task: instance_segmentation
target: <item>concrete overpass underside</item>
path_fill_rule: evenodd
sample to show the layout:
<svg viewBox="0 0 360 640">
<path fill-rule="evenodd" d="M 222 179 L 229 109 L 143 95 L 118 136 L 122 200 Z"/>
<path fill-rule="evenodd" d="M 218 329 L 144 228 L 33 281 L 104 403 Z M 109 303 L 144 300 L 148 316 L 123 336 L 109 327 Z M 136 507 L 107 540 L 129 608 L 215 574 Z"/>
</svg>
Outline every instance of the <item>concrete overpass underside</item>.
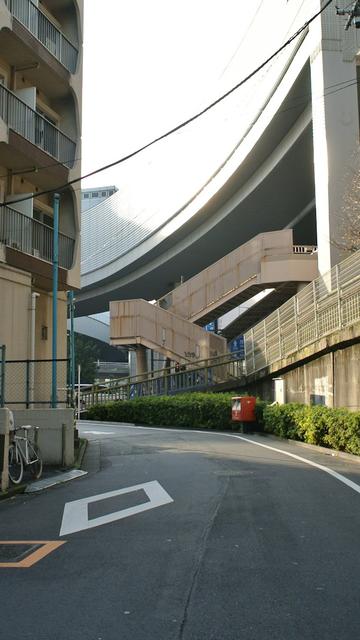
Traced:
<svg viewBox="0 0 360 640">
<path fill-rule="evenodd" d="M 270 122 L 261 132 L 249 151 L 217 189 L 216 184 L 226 164 L 211 178 L 199 194 L 172 218 L 173 230 L 170 234 L 165 226 L 137 246 L 115 260 L 82 276 L 83 288 L 77 296 L 76 315 L 86 315 L 107 310 L 111 300 L 138 298 L 150 300 L 160 298 L 182 278 L 187 280 L 214 262 L 254 237 L 257 233 L 293 227 L 295 244 L 316 244 L 316 224 L 312 124 L 310 101 L 310 66 L 306 61 L 299 74 L 288 87 L 283 100 Z M 181 218 L 189 207 L 194 211 L 182 225 Z M 92 209 L 92 215 L 101 214 L 101 205 Z M 243 147 L 240 140 L 234 150 L 234 156 Z"/>
</svg>

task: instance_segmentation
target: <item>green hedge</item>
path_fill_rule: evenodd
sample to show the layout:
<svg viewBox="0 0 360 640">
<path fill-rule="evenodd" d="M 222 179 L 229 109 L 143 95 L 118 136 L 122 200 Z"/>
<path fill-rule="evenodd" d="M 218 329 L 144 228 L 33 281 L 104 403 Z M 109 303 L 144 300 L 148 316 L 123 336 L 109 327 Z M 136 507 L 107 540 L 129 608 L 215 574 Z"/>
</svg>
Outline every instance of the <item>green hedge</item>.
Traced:
<svg viewBox="0 0 360 640">
<path fill-rule="evenodd" d="M 266 405 L 262 403 L 259 409 L 259 417 L 263 423 L 264 431 L 286 438 L 297 440 L 312 444 L 319 445 L 354 454 L 360 455 L 360 412 L 351 412 L 346 409 L 334 409 L 323 406 L 310 406 L 298 404 L 272 405 Z"/>
<path fill-rule="evenodd" d="M 217 394 L 196 392 L 194 393 L 180 394 L 173 396 L 148 397 L 138 398 L 128 401 L 120 401 L 92 407 L 86 412 L 86 419 L 95 420 L 138 423 L 144 425 L 156 425 L 192 428 L 200 428 L 222 430 L 228 430 L 232 428 L 231 415 L 231 393 L 221 393 Z"/>
</svg>

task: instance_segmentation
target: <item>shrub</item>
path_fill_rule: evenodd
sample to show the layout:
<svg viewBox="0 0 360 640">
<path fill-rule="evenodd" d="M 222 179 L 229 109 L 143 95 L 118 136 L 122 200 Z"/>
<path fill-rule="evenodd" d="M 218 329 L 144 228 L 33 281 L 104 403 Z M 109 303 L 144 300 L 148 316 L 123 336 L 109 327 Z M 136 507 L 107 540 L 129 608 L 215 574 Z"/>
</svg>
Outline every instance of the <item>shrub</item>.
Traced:
<svg viewBox="0 0 360 640">
<path fill-rule="evenodd" d="M 231 420 L 231 393 L 200 393 L 196 392 L 172 396 L 146 397 L 94 406 L 87 411 L 87 419 L 120 422 L 127 422 L 145 425 L 152 425 L 180 427 L 192 429 L 206 429 L 227 430 L 238 427 Z M 310 406 L 298 404 L 270 405 L 257 399 L 256 412 L 257 420 L 267 433 L 272 433 L 281 437 L 323 446 L 360 455 L 360 412 L 351 412 L 345 409 L 333 409 L 323 406 Z"/>
<path fill-rule="evenodd" d="M 137 398 L 132 400 L 109 403 L 92 407 L 87 412 L 87 419 L 122 422 L 132 422 L 147 425 L 156 425 L 192 428 L 202 428 L 222 430 L 231 428 L 231 394 L 227 393 L 216 394 L 194 392 L 196 393 L 179 394 L 175 396 L 160 396 Z"/>
<path fill-rule="evenodd" d="M 307 443 L 323 446 L 360 455 L 360 412 L 351 412 L 346 409 L 334 409 L 323 406 L 309 406 L 294 403 L 282 405 L 267 405 L 261 408 L 264 431 L 286 438 L 303 441 Z"/>
</svg>

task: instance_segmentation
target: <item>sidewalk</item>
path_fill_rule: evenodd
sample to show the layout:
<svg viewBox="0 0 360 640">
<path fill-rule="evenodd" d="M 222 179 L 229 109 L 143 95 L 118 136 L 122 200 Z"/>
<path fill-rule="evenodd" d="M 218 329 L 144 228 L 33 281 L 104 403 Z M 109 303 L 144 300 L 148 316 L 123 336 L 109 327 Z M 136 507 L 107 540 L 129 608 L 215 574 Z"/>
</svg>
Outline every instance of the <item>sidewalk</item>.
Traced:
<svg viewBox="0 0 360 640">
<path fill-rule="evenodd" d="M 87 445 L 87 440 L 82 439 L 72 469 L 66 469 L 48 466 L 44 466 L 41 479 L 37 480 L 33 480 L 29 472 L 25 470 L 23 482 L 19 485 L 10 485 L 8 491 L 0 493 L 0 500 L 8 499 L 20 493 L 34 493 L 53 486 L 87 475 L 88 471 L 83 471 L 81 468 Z"/>
</svg>

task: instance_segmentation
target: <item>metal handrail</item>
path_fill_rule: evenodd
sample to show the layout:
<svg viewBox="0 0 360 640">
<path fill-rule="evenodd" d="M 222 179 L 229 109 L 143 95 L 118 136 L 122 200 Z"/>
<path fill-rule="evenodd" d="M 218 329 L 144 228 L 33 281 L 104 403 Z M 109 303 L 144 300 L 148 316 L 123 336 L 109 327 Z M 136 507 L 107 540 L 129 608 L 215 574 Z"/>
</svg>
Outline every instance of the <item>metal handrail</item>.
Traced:
<svg viewBox="0 0 360 640">
<path fill-rule="evenodd" d="M 229 382 L 243 380 L 245 372 L 244 359 L 239 359 L 238 354 L 234 352 L 206 360 L 186 364 L 186 369 L 175 372 L 173 367 L 151 372 L 147 378 L 142 375 L 133 376 L 110 381 L 108 383 L 92 385 L 88 390 L 80 392 L 82 409 L 87 408 L 95 404 L 100 404 L 112 401 L 133 399 L 137 397 L 150 396 L 171 395 L 191 391 L 202 390 Z"/>
<path fill-rule="evenodd" d="M 55 158 L 64 165 L 68 167 L 72 167 L 75 160 L 76 143 L 45 118 L 20 99 L 11 91 L 4 86 L 0 84 L 0 117 L 7 125 L 11 129 L 39 148 Z"/>
<path fill-rule="evenodd" d="M 2 206 L 0 209 L 0 242 L 7 246 L 21 251 L 24 253 L 35 256 L 49 262 L 53 263 L 53 229 L 46 225 L 7 206 Z M 70 269 L 73 263 L 75 240 L 63 233 L 59 233 L 59 266 L 65 269 Z"/>
<path fill-rule="evenodd" d="M 312 254 L 317 253 L 318 249 L 319 248 L 315 245 L 293 245 L 293 253 L 296 254 Z"/>
<path fill-rule="evenodd" d="M 66 69 L 72 73 L 76 71 L 78 55 L 78 50 L 70 41 L 48 18 L 31 0 L 5 0 L 5 3 L 14 17 L 32 33 L 35 37 Z"/>
<path fill-rule="evenodd" d="M 326 273 L 313 281 L 264 320 L 245 333 L 246 375 L 252 374 L 290 355 L 328 335 L 360 321 L 360 251 L 358 251 Z"/>
</svg>

